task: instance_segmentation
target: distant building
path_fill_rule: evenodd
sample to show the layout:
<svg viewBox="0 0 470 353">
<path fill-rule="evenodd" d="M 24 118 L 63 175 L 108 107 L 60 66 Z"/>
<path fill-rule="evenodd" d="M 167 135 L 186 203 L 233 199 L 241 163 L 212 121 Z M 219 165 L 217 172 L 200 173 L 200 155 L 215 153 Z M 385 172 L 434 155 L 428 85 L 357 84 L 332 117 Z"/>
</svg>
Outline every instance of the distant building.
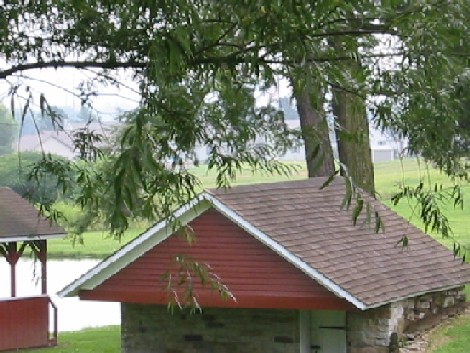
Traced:
<svg viewBox="0 0 470 353">
<path fill-rule="evenodd" d="M 277 160 L 288 161 L 305 161 L 305 148 L 303 142 L 300 140 L 298 144 L 285 151 L 285 153 L 278 156 Z M 298 119 L 293 120 L 289 119 L 290 120 L 284 120 L 289 130 L 294 131 L 300 131 L 300 120 Z"/>
<path fill-rule="evenodd" d="M 109 144 L 109 140 L 116 127 L 119 126 L 114 122 L 93 122 L 89 124 L 82 122 L 64 122 L 64 129 L 59 131 L 43 131 L 39 133 L 34 133 L 21 136 L 18 143 L 14 145 L 14 149 L 19 152 L 43 152 L 61 156 L 71 160 L 77 157 L 77 152 L 75 149 L 74 138 L 74 134 L 80 130 L 85 128 L 89 131 L 102 135 L 102 144 Z"/>
<path fill-rule="evenodd" d="M 384 133 L 377 129 L 370 127 L 370 144 L 372 160 L 375 163 L 389 161 L 397 159 L 403 154 L 407 146 L 406 140 L 393 137 L 391 134 Z M 282 161 L 305 161 L 305 148 L 303 142 L 300 140 L 298 144 L 273 157 Z M 199 144 L 195 147 L 195 155 L 198 160 L 203 163 L 208 159 L 210 152 L 210 148 Z M 286 119 L 285 122 L 289 130 L 296 131 L 300 130 L 300 119 Z M 335 156 L 337 159 L 337 147 L 334 132 L 330 132 L 330 138 Z M 266 143 L 266 142 L 263 136 L 258 136 L 252 145 Z"/>
<path fill-rule="evenodd" d="M 75 151 L 74 138 L 74 133 L 86 127 L 88 130 L 102 135 L 103 139 L 102 145 L 112 145 L 111 136 L 121 123 L 113 122 L 93 122 L 89 124 L 67 120 L 62 131 L 44 131 L 39 134 L 35 133 L 22 136 L 18 144 L 13 147 L 20 152 L 29 151 L 49 153 L 62 156 L 68 159 L 73 159 L 77 157 L 77 151 Z M 388 161 L 397 159 L 403 152 L 407 145 L 406 140 L 394 138 L 391 134 L 384 133 L 377 129 L 370 127 L 370 140 L 372 159 L 374 163 Z M 305 148 L 303 142 L 299 141 L 297 144 L 271 157 L 283 161 L 305 161 Z M 287 112 L 285 123 L 290 131 L 300 131 L 300 121 L 295 109 L 284 100 L 281 108 Z M 211 152 L 211 147 L 201 144 L 197 144 L 193 152 L 193 156 L 201 163 L 205 163 L 208 159 Z M 256 139 L 252 142 L 253 147 L 257 145 L 263 145 L 269 143 L 264 135 L 258 135 Z M 335 155 L 337 158 L 337 150 L 334 132 L 330 131 L 330 138 Z M 227 147 L 220 148 L 227 154 L 234 153 Z M 192 158 L 182 158 L 184 159 L 192 160 Z"/>
<path fill-rule="evenodd" d="M 74 159 L 76 155 L 72 138 L 66 131 L 45 131 L 38 134 L 31 134 L 22 136 L 19 141 L 17 147 L 17 152 L 43 152 L 61 156 L 70 159 Z"/>
<path fill-rule="evenodd" d="M 370 127 L 370 143 L 373 163 L 389 161 L 394 160 L 400 158 L 401 155 L 405 153 L 407 145 L 407 140 L 395 137 L 391 134 L 386 132 L 382 132 L 376 128 Z"/>
</svg>

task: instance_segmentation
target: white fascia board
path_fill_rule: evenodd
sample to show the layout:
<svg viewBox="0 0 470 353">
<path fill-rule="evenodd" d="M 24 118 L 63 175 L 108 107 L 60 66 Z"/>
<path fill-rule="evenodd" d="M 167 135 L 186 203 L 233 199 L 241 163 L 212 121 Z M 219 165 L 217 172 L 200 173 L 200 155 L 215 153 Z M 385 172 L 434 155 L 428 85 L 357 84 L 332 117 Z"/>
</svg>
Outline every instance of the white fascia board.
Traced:
<svg viewBox="0 0 470 353">
<path fill-rule="evenodd" d="M 32 235 L 23 235 L 8 237 L 0 237 L 0 243 L 18 242 L 27 241 L 45 240 L 61 238 L 65 237 L 68 234 L 64 233 L 56 233 L 58 234 L 54 234 Z"/>
<path fill-rule="evenodd" d="M 65 287 L 57 294 L 61 297 L 77 295 L 81 289 L 92 290 L 116 273 L 151 249 L 156 245 L 163 241 L 176 231 L 174 227 L 175 223 L 171 221 L 164 220 L 151 227 L 143 233 L 83 275 Z M 174 214 L 174 218 L 178 225 L 183 226 L 185 225 L 211 207 L 211 204 L 200 195 L 179 209 Z"/>
<path fill-rule="evenodd" d="M 219 211 L 257 239 L 281 256 L 296 267 L 305 273 L 310 277 L 338 296 L 347 300 L 359 309 L 364 310 L 368 308 L 368 306 L 346 291 L 332 281 L 321 273 L 316 270 L 275 241 L 263 232 L 248 222 L 242 217 L 221 202 L 213 196 L 207 193 L 204 193 L 204 198 L 211 202 L 215 209 Z"/>
</svg>

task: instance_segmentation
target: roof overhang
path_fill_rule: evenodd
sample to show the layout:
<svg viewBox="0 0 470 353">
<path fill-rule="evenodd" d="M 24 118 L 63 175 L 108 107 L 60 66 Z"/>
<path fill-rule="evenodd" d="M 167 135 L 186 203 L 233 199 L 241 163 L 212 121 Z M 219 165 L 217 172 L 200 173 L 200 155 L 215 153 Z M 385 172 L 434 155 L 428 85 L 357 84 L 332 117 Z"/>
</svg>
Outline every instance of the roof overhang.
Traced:
<svg viewBox="0 0 470 353">
<path fill-rule="evenodd" d="M 57 233 L 55 234 L 46 234 L 38 235 L 40 234 L 30 235 L 19 235 L 3 237 L 0 237 L 0 243 L 24 242 L 31 241 L 56 239 L 65 237 L 68 234 L 64 233 Z"/>
<path fill-rule="evenodd" d="M 445 286 L 431 289 L 419 292 L 417 292 L 407 296 L 403 296 L 394 298 L 391 300 L 373 303 L 367 306 L 365 309 L 372 309 L 380 307 L 388 304 L 397 302 L 424 295 L 432 293 L 439 292 L 456 289 L 457 288 L 464 286 L 464 284 L 454 284 L 456 285 Z"/>
<path fill-rule="evenodd" d="M 174 214 L 174 219 L 161 221 L 124 246 L 115 253 L 104 260 L 85 274 L 61 290 L 58 295 L 62 297 L 78 295 L 80 290 L 92 290 L 142 255 L 144 253 L 166 239 L 180 227 L 187 224 L 205 211 L 212 207 L 257 239 L 290 263 L 337 296 L 346 300 L 362 311 L 370 307 L 361 301 L 295 255 L 257 228 L 209 193 L 203 192 L 197 197 L 179 209 Z"/>
</svg>

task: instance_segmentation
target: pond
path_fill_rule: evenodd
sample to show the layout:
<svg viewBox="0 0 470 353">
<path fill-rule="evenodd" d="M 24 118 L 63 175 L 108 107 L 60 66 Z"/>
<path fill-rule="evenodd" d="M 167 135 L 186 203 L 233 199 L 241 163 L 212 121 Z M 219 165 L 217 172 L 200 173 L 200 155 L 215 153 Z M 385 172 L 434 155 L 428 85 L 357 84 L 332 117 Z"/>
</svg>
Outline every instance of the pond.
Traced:
<svg viewBox="0 0 470 353">
<path fill-rule="evenodd" d="M 69 298 L 60 298 L 55 294 L 62 288 L 97 264 L 100 261 L 89 259 L 81 260 L 48 260 L 48 292 L 58 309 L 58 325 L 59 331 L 75 331 L 87 327 L 92 327 L 108 325 L 120 325 L 120 307 L 119 303 L 113 303 L 93 301 L 80 301 L 77 297 Z M 40 264 L 30 259 L 20 259 L 17 266 L 17 296 L 23 296 L 40 295 Z M 10 268 L 5 259 L 0 257 L 0 297 L 10 297 Z"/>
</svg>

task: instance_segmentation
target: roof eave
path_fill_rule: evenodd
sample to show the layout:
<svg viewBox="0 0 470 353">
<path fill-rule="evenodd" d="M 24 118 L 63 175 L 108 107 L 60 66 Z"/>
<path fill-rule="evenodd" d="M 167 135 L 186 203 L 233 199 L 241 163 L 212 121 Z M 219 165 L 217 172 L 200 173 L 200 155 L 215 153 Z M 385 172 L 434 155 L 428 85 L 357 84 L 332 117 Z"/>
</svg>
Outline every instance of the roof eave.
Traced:
<svg viewBox="0 0 470 353">
<path fill-rule="evenodd" d="M 46 234 L 24 235 L 12 236 L 4 237 L 0 237 L 0 243 L 8 243 L 13 242 L 28 241 L 43 240 L 47 240 L 61 238 L 65 237 L 68 234 L 64 233 L 56 233 L 52 234 Z"/>
<path fill-rule="evenodd" d="M 398 297 L 390 299 L 390 300 L 378 302 L 367 305 L 364 309 L 364 310 L 377 308 L 385 305 L 405 300 L 419 296 L 425 295 L 431 293 L 439 292 L 454 289 L 465 285 L 468 283 L 463 283 L 459 284 L 456 284 L 448 286 L 436 288 L 424 291 L 413 293 L 406 296 Z"/>
</svg>

